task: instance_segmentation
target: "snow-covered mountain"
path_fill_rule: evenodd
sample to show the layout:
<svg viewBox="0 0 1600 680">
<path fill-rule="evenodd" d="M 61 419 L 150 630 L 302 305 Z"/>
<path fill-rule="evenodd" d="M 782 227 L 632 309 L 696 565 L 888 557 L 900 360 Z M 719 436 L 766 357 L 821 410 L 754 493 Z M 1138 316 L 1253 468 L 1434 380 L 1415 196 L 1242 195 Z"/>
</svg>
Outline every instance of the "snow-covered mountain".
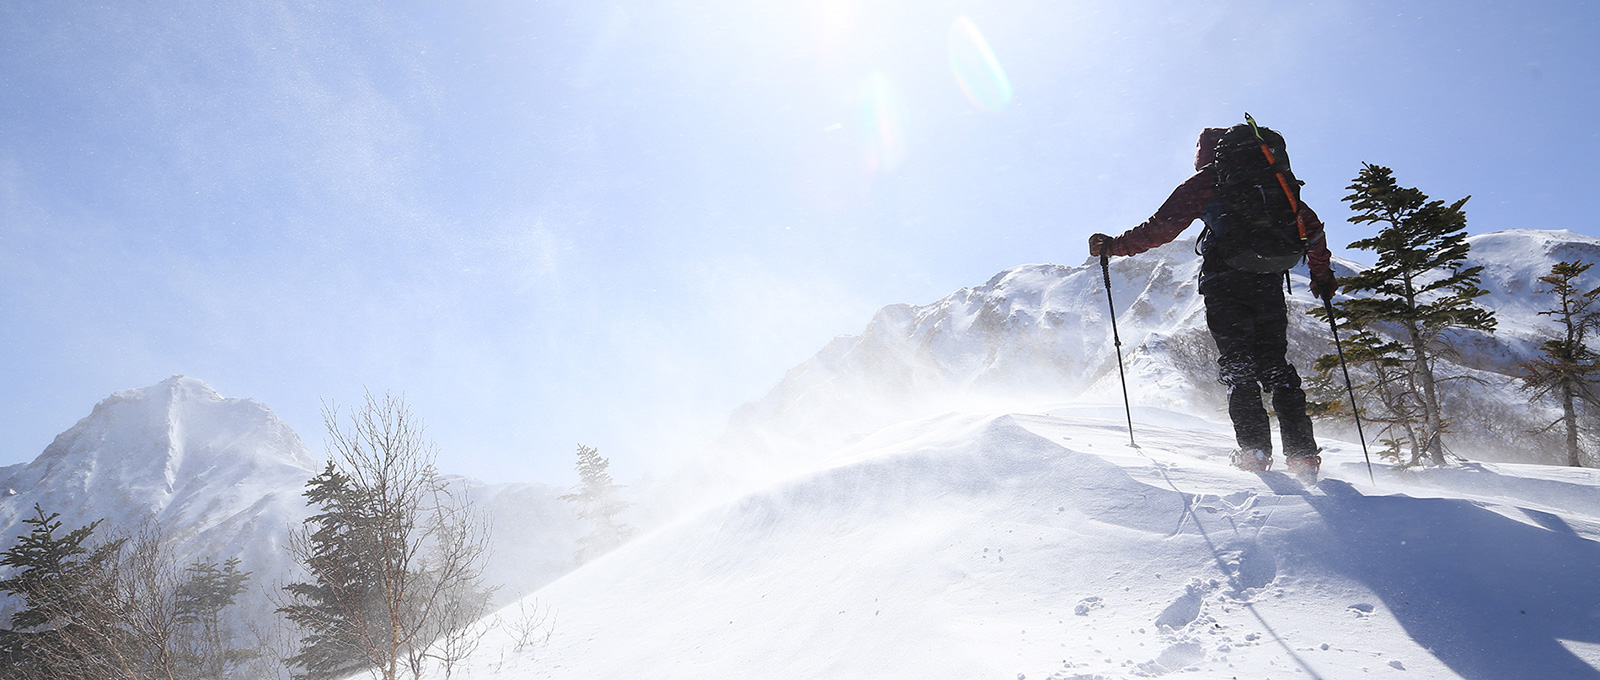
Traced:
<svg viewBox="0 0 1600 680">
<path fill-rule="evenodd" d="M 265 406 L 252 400 L 224 398 L 198 379 L 176 376 L 149 387 L 118 391 L 95 406 L 92 412 L 62 434 L 33 462 L 0 468 L 0 544 L 8 546 L 29 528 L 21 523 L 38 503 L 47 513 L 58 512 L 67 528 L 105 519 L 101 532 L 134 530 L 144 520 L 153 520 L 174 540 L 180 559 L 241 559 L 245 568 L 263 575 L 282 573 L 282 543 L 288 527 L 306 516 L 301 490 L 318 465 L 297 436 Z"/>
<path fill-rule="evenodd" d="M 582 567 L 548 561 L 557 551 L 567 560 L 580 528 L 547 488 L 461 482 L 496 513 L 498 568 L 542 587 L 478 624 L 485 637 L 451 678 L 974 678 L 1105 680 L 1187 673 L 1215 678 L 1600 678 L 1600 471 L 1506 462 L 1473 462 L 1401 472 L 1379 462 L 1370 474 L 1350 433 L 1319 423 L 1326 481 L 1310 490 L 1279 473 L 1247 474 L 1226 464 L 1231 442 L 1197 291 L 1191 242 L 1114 262 L 1112 276 L 1140 447 L 1128 446 L 1099 263 L 1021 266 L 930 305 L 885 307 L 861 335 L 838 338 L 736 416 L 707 477 L 685 486 L 702 501 L 735 488 L 734 500 L 687 514 Z M 141 511 L 188 523 L 194 536 L 235 537 L 299 517 L 299 489 L 315 460 L 257 403 L 223 399 L 196 381 L 176 377 L 155 387 L 117 393 L 31 464 L 0 469 L 10 519 L 39 498 L 126 517 Z M 1452 388 L 1457 450 L 1471 458 L 1540 458 L 1545 445 L 1524 431 L 1552 414 L 1525 402 L 1504 373 L 1533 352 L 1544 324 L 1534 282 L 1558 259 L 1600 260 L 1600 241 L 1564 232 L 1516 231 L 1473 237 L 1473 253 L 1500 318 L 1500 333 L 1457 338 L 1466 351 L 1447 369 L 1481 379 Z M 1324 328 L 1310 316 L 1293 314 L 1290 338 L 1300 365 L 1328 350 Z M 1295 311 L 1310 309 L 1304 277 L 1296 277 Z M 526 627 L 529 612 L 545 612 L 544 626 Z"/>
<path fill-rule="evenodd" d="M 224 397 L 198 379 L 176 375 L 153 386 L 119 391 L 97 404 L 91 413 L 61 435 L 33 462 L 0 468 L 0 550 L 10 545 L 29 528 L 22 523 L 37 502 L 45 511 L 59 513 L 66 528 L 105 519 L 99 533 L 130 532 L 147 520 L 158 524 L 180 560 L 241 558 L 242 568 L 254 572 L 252 588 L 244 599 L 245 609 L 256 616 L 271 609 L 266 593 L 293 573 L 284 545 L 289 532 L 309 515 L 303 495 L 305 482 L 323 467 L 323 457 L 310 455 L 300 438 L 264 405 L 254 400 Z M 577 540 L 585 530 L 568 505 L 556 498 L 567 490 L 544 484 L 491 484 L 453 476 L 451 483 L 467 490 L 474 504 L 490 518 L 494 547 L 485 582 L 503 586 L 501 597 L 511 598 L 541 586 L 573 567 Z"/>
<path fill-rule="evenodd" d="M 1177 243 L 1138 258 L 1117 260 L 1113 273 L 1140 447 L 1128 446 L 1098 264 L 1020 266 L 930 305 L 885 307 L 861 335 L 838 338 L 765 397 L 738 412 L 711 470 L 719 481 L 779 480 L 665 526 L 562 578 L 481 624 L 484 644 L 452 677 L 469 679 L 586 677 L 973 678 L 1104 680 L 1186 674 L 1210 678 L 1600 678 L 1600 478 L 1600 471 L 1528 464 L 1474 462 L 1402 472 L 1379 462 L 1370 474 L 1358 446 L 1323 423 L 1325 481 L 1309 490 L 1281 473 L 1243 473 L 1226 463 L 1234 442 L 1214 382 L 1214 360 L 1196 291 L 1192 243 Z M 1451 394 L 1462 452 L 1539 458 L 1541 444 L 1518 429 L 1549 414 L 1525 404 L 1503 373 L 1536 347 L 1542 325 L 1533 283 L 1558 259 L 1600 260 L 1600 241 L 1563 232 L 1518 231 L 1475 237 L 1474 250 L 1502 326 L 1498 335 L 1458 338 L 1467 349 L 1451 369 L 1488 383 Z M 1297 363 L 1328 350 L 1322 325 L 1297 314 L 1291 329 Z M 559 614 L 547 640 L 505 624 L 537 605 Z M 1293 305 L 1301 313 L 1312 305 L 1301 276 Z"/>
<path fill-rule="evenodd" d="M 735 413 L 728 437 L 731 448 L 764 447 L 791 469 L 803 469 L 818 454 L 894 422 L 954 410 L 984 410 L 1046 402 L 1116 403 L 1120 393 L 1108 304 L 1098 260 L 1075 266 L 1032 264 L 1004 270 L 980 287 L 963 289 L 929 305 L 892 305 L 881 309 L 860 335 L 838 337 L 811 359 L 794 368 L 770 394 Z M 1538 278 L 1559 260 L 1600 261 L 1600 240 L 1566 231 L 1515 230 L 1471 237 L 1470 263 L 1484 265 L 1485 304 L 1498 313 L 1497 334 L 1458 333 L 1461 356 L 1443 366 L 1444 373 L 1478 378 L 1448 385 L 1444 396 L 1457 425 L 1448 442 L 1457 452 L 1474 459 L 1544 462 L 1549 441 L 1528 435 L 1554 419 L 1553 405 L 1529 404 L 1510 377 L 1517 364 L 1532 357 L 1550 324 L 1536 313 L 1551 303 L 1538 293 Z M 1216 380 L 1215 348 L 1205 327 L 1203 303 L 1196 288 L 1199 261 L 1190 238 L 1129 258 L 1113 258 L 1111 279 L 1133 404 L 1177 410 L 1208 418 L 1225 418 L 1225 394 Z M 1316 306 L 1302 268 L 1294 272 L 1290 319 L 1290 358 L 1308 378 L 1315 358 L 1333 351 L 1327 326 L 1307 313 Z M 1321 423 L 1318 431 L 1355 437 L 1343 423 Z M 1361 265 L 1336 259 L 1335 267 L 1345 274 Z M 1600 272 L 1589 272 L 1585 285 L 1600 285 Z"/>
</svg>

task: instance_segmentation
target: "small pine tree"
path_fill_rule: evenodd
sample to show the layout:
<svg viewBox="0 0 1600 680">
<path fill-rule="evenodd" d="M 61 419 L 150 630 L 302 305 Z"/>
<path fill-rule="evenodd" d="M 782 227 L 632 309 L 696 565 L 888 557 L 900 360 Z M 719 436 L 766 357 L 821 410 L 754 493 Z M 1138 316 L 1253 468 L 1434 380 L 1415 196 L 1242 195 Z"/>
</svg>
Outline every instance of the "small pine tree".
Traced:
<svg viewBox="0 0 1600 680">
<path fill-rule="evenodd" d="M 423 436 L 425 427 L 400 397 L 367 394 L 365 401 L 343 424 L 335 407 L 324 412 L 330 461 L 323 472 L 308 482 L 305 497 L 320 510 L 291 538 L 288 549 L 311 579 L 284 587 L 293 601 L 279 610 L 303 631 L 299 653 L 288 660 L 292 669 L 305 678 L 338 677 L 364 667 L 383 680 L 397 680 L 404 672 L 418 678 L 435 662 L 448 671 L 464 652 L 456 629 L 477 619 L 491 591 L 483 588 L 481 579 L 488 546 L 488 532 L 466 494 L 453 492 L 434 466 L 436 447 Z"/>
<path fill-rule="evenodd" d="M 1549 274 L 1538 279 L 1549 286 L 1544 292 L 1555 295 L 1559 304 L 1555 309 L 1540 311 L 1539 315 L 1554 316 L 1560 328 L 1560 335 L 1541 344 L 1541 357 L 1522 365 L 1521 386 L 1538 398 L 1554 394 L 1560 397 L 1563 415 L 1544 429 L 1563 424 L 1568 466 L 1582 466 L 1576 405 L 1581 402 L 1593 405 L 1600 401 L 1594 385 L 1600 377 L 1600 356 L 1588 348 L 1589 333 L 1600 327 L 1600 310 L 1595 303 L 1600 287 L 1584 291 L 1577 284 L 1576 279 L 1590 269 L 1593 264 L 1563 261 L 1553 265 Z"/>
<path fill-rule="evenodd" d="M 255 657 L 252 651 L 230 647 L 230 634 L 225 624 L 224 612 L 235 603 L 235 598 L 245 591 L 251 572 L 239 570 L 240 559 L 231 558 L 220 565 L 213 561 L 197 561 L 185 568 L 185 578 L 177 587 L 175 602 L 178 623 L 189 628 L 189 644 L 181 659 L 187 677 L 199 679 L 220 680 L 231 677 L 237 666 Z"/>
<path fill-rule="evenodd" d="M 616 516 L 632 505 L 620 498 L 617 491 L 621 486 L 614 484 L 608 470 L 611 461 L 599 455 L 598 449 L 578 444 L 576 465 L 581 483 L 571 493 L 558 498 L 576 504 L 580 517 L 593 523 L 596 529 L 588 536 L 580 540 L 580 549 L 576 558 L 582 562 L 605 553 L 619 545 L 634 533 L 632 527 L 616 522 Z"/>
<path fill-rule="evenodd" d="M 378 590 L 369 522 L 362 512 L 365 504 L 351 481 L 330 461 L 323 472 L 309 480 L 304 496 L 321 511 L 307 520 L 308 527 L 316 527 L 305 536 L 309 582 L 296 582 L 283 587 L 294 601 L 277 610 L 304 632 L 299 652 L 287 660 L 297 677 L 312 680 L 341 677 L 369 665 L 360 639 L 368 632 L 364 628 L 378 621 Z"/>
<path fill-rule="evenodd" d="M 111 599 L 107 595 L 108 573 L 125 542 L 121 539 L 107 541 L 90 549 L 86 543 L 103 519 L 60 535 L 55 534 L 63 526 L 58 513 L 46 514 L 38 503 L 34 505 L 34 515 L 22 521 L 33 528 L 0 556 L 0 568 L 10 569 L 8 577 L 0 580 L 0 591 L 20 598 L 24 604 L 10 617 L 11 628 L 0 632 L 0 655 L 7 663 L 2 678 L 106 677 L 109 669 L 128 668 L 122 631 L 109 624 L 102 608 Z"/>
<path fill-rule="evenodd" d="M 1470 196 L 1448 205 L 1429 198 L 1418 189 L 1399 187 L 1390 168 L 1367 164 L 1348 188 L 1352 193 L 1344 198 L 1355 212 L 1354 224 L 1382 224 L 1377 235 L 1354 242 L 1347 247 L 1375 252 L 1378 257 L 1376 265 L 1339 283 L 1351 297 L 1334 305 L 1334 313 L 1346 326 L 1384 330 L 1393 335 L 1394 344 L 1387 346 L 1386 355 L 1404 366 L 1407 386 L 1415 392 L 1422 422 L 1412 449 L 1412 464 L 1427 456 L 1436 464 L 1444 464 L 1442 436 L 1449 422 L 1441 408 L 1439 388 L 1444 379 L 1436 371 L 1437 359 L 1451 350 L 1441 339 L 1449 329 L 1470 329 L 1492 332 L 1496 324 L 1493 313 L 1475 303 L 1486 291 L 1479 286 L 1482 267 L 1467 267 L 1466 217 L 1462 208 Z"/>
</svg>

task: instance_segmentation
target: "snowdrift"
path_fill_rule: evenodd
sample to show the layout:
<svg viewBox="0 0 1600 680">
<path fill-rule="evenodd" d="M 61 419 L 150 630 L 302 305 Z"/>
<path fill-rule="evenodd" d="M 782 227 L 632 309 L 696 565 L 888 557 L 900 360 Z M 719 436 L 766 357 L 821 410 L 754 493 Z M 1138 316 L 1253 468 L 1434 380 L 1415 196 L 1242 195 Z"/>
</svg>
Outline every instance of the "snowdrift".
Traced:
<svg viewBox="0 0 1600 680">
<path fill-rule="evenodd" d="M 1497 464 L 1399 474 L 1380 468 L 1374 487 L 1356 447 L 1331 441 L 1325 482 L 1308 490 L 1282 473 L 1247 474 L 1226 465 L 1232 435 L 1219 425 L 1154 409 L 1138 412 L 1139 449 L 1132 449 L 1114 411 L 1064 407 L 1042 414 L 946 415 L 890 427 L 855 444 L 829 466 L 661 529 L 549 585 L 526 600 L 555 610 L 549 643 L 520 646 L 506 627 L 487 624 L 484 644 L 457 677 L 846 678 L 1129 678 L 1192 671 L 1206 677 L 1600 678 L 1600 490 L 1598 471 Z"/>
</svg>

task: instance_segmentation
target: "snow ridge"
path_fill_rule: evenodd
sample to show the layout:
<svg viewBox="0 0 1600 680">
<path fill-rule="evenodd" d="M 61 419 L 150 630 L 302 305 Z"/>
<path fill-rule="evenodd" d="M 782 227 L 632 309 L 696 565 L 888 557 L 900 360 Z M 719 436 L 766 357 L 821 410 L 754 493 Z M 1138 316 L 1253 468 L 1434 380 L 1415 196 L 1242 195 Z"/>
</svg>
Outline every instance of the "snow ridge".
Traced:
<svg viewBox="0 0 1600 680">
<path fill-rule="evenodd" d="M 0 501 L 0 525 L 8 538 L 19 530 L 18 516 L 29 512 L 34 501 L 63 513 L 64 521 L 82 523 L 103 517 L 151 519 L 198 535 L 253 507 L 265 489 L 295 488 L 311 475 L 316 464 L 298 437 L 265 406 L 252 400 L 224 398 L 198 379 L 174 376 L 154 386 L 119 391 L 97 404 L 91 414 L 58 436 L 34 462 L 0 469 L 0 485 L 17 492 Z"/>
<path fill-rule="evenodd" d="M 1192 672 L 1198 677 L 1600 677 L 1597 629 L 1600 520 L 1591 507 L 1551 507 L 1550 500 L 1595 494 L 1598 471 L 1506 464 L 1400 474 L 1381 468 L 1377 487 L 1367 483 L 1358 446 L 1329 441 L 1326 482 L 1309 491 L 1282 473 L 1252 474 L 1227 465 L 1232 435 L 1225 425 L 1152 409 L 1140 412 L 1141 450 L 1128 448 L 1120 421 L 1099 408 L 1067 407 L 1026 414 L 947 414 L 887 427 L 838 452 L 831 464 L 660 529 L 558 580 L 530 597 L 560 614 L 547 644 L 524 645 L 506 628 L 490 628 L 481 648 L 453 677 L 465 679 L 587 677 L 971 678 L 1128 679 Z"/>
<path fill-rule="evenodd" d="M 928 305 L 893 305 L 882 309 L 860 335 L 838 337 L 814 357 L 793 369 L 768 395 L 735 413 L 726 442 L 735 447 L 762 447 L 797 471 L 813 464 L 822 453 L 889 424 L 951 410 L 1005 410 L 1038 403 L 1117 403 L 1121 398 L 1106 293 L 1097 259 L 1078 266 L 1031 264 L 1005 270 L 980 287 L 961 290 Z M 1545 440 L 1527 435 L 1554 419 L 1551 404 L 1528 404 L 1512 378 L 1518 364 L 1533 357 L 1551 325 L 1536 312 L 1549 302 L 1536 293 L 1537 279 L 1563 258 L 1600 262 L 1600 240 L 1563 231 L 1515 230 L 1471 237 L 1470 264 L 1484 266 L 1485 305 L 1497 311 L 1500 331 L 1492 335 L 1466 331 L 1455 336 L 1462 353 L 1444 365 L 1447 374 L 1472 376 L 1483 382 L 1451 384 L 1444 395 L 1458 419 L 1452 443 L 1471 459 L 1537 460 Z M 1205 418 L 1225 418 L 1225 396 L 1215 377 L 1215 350 L 1205 326 L 1203 304 L 1196 287 L 1199 264 L 1192 239 L 1183 239 L 1132 258 L 1113 258 L 1110 270 L 1130 396 L 1135 405 L 1186 411 Z M 1308 378 L 1315 358 L 1333 351 L 1327 326 L 1307 313 L 1321 304 L 1311 296 L 1303 267 L 1291 273 L 1290 358 Z M 1329 434 L 1355 436 L 1346 424 L 1320 424 Z M 1335 267 L 1343 275 L 1362 268 L 1356 263 L 1336 259 Z M 1586 274 L 1585 285 L 1600 285 L 1600 270 Z"/>
</svg>

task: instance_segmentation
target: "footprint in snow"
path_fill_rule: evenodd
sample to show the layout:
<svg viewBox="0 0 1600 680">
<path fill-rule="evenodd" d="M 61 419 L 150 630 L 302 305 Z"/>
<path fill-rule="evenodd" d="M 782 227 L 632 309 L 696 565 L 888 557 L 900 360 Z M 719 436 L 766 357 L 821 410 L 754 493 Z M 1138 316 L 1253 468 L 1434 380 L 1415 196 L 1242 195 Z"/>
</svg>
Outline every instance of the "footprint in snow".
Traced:
<svg viewBox="0 0 1600 680">
<path fill-rule="evenodd" d="M 1267 549 L 1252 541 L 1248 541 L 1228 546 L 1217 553 L 1217 559 L 1228 573 L 1234 588 L 1234 596 L 1239 597 L 1249 590 L 1263 588 L 1275 581 L 1277 573 L 1275 556 Z"/>
<path fill-rule="evenodd" d="M 1204 660 L 1205 654 L 1204 648 L 1198 642 L 1182 642 L 1168 647 L 1151 661 L 1138 664 L 1136 668 L 1142 673 L 1154 676 L 1162 675 L 1183 669 Z"/>
<path fill-rule="evenodd" d="M 1199 617 L 1204 594 L 1203 590 L 1192 583 L 1187 587 L 1187 592 L 1168 605 L 1156 619 L 1155 623 L 1158 629 L 1164 626 L 1172 630 L 1180 630 Z"/>
<path fill-rule="evenodd" d="M 1074 608 L 1074 614 L 1081 616 L 1087 616 L 1090 611 L 1102 608 L 1103 604 L 1102 598 L 1097 595 L 1081 599 Z"/>
</svg>

